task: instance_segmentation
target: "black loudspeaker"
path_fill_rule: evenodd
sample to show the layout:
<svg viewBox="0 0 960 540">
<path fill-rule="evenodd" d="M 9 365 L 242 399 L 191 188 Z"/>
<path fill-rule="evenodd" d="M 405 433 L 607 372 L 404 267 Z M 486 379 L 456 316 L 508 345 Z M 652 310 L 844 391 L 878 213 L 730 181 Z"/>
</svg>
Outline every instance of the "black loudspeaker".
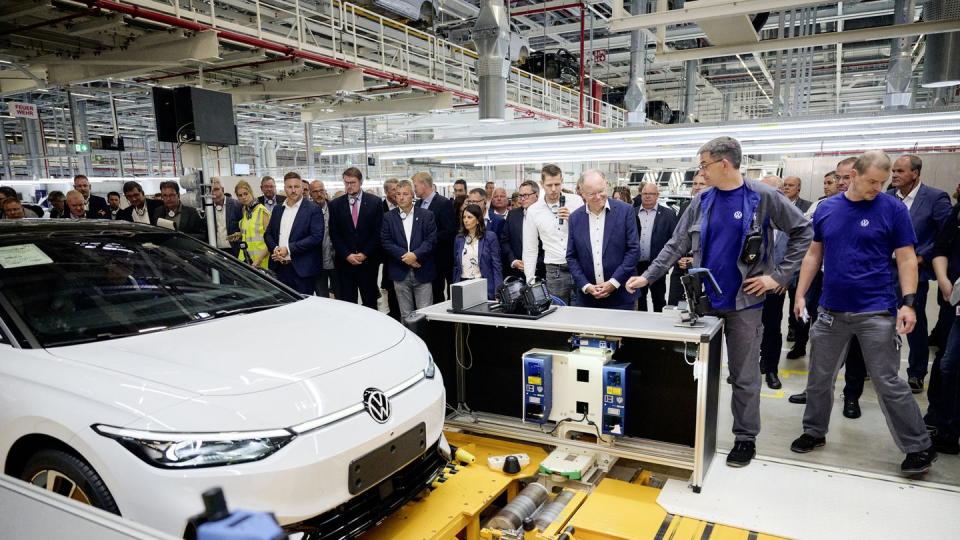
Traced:
<svg viewBox="0 0 960 540">
<path fill-rule="evenodd" d="M 188 142 L 222 145 L 237 145 L 237 131 L 234 121 L 232 98 L 230 94 L 191 87 L 168 89 L 153 87 L 153 94 L 158 140 L 165 142 L 183 143 Z"/>
<path fill-rule="evenodd" d="M 125 150 L 123 137 L 117 136 L 104 135 L 100 136 L 101 146 L 103 150 L 123 151 Z"/>
</svg>

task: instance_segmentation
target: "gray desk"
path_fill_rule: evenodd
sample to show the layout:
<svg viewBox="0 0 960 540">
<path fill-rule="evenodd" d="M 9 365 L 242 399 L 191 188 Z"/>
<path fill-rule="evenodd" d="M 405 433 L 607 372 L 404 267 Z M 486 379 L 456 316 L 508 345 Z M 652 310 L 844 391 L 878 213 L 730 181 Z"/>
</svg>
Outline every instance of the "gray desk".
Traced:
<svg viewBox="0 0 960 540">
<path fill-rule="evenodd" d="M 578 446 L 644 462 L 655 463 L 692 470 L 691 486 L 695 491 L 699 490 L 716 449 L 716 429 L 722 335 L 722 321 L 712 317 L 701 319 L 703 326 L 698 328 L 679 327 L 677 314 L 617 311 L 591 308 L 559 307 L 557 311 L 537 320 L 502 318 L 449 313 L 450 302 L 443 302 L 418 311 L 428 321 L 428 328 L 421 333 L 435 357 L 450 356 L 451 338 L 442 335 L 450 332 L 450 326 L 486 330 L 487 343 L 496 339 L 501 329 L 512 332 L 509 339 L 521 341 L 555 333 L 564 337 L 574 334 L 589 334 L 625 338 L 637 342 L 648 341 L 652 343 L 683 342 L 683 358 L 670 358 L 670 370 L 683 370 L 695 381 L 688 385 L 691 395 L 677 396 L 677 400 L 696 401 L 693 447 L 649 438 L 619 437 L 611 444 L 562 440 L 563 445 Z M 556 437 L 544 434 L 537 425 L 522 422 L 519 418 L 481 411 L 469 413 L 460 411 L 449 414 L 447 425 L 476 433 L 489 434 L 554 445 L 561 443 Z M 456 390 L 461 395 L 466 380 L 461 363 L 452 366 L 457 371 Z M 670 415 L 670 403 L 657 404 L 657 411 L 647 410 L 641 414 Z M 533 342 L 513 344 L 518 347 L 534 348 L 539 344 Z M 490 361 L 512 362 L 512 358 L 497 358 Z M 432 331 L 429 327 L 430 323 L 440 323 Z M 473 354 L 482 354 L 475 345 Z M 693 359 L 691 363 L 683 362 L 686 357 Z M 521 364 L 518 355 L 515 364 Z"/>
</svg>

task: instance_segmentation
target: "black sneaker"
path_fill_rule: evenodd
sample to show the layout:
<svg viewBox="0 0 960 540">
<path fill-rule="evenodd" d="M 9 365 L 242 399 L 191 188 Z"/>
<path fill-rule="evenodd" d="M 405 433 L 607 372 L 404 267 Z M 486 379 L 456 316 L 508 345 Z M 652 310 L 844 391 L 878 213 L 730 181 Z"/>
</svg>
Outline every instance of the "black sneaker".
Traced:
<svg viewBox="0 0 960 540">
<path fill-rule="evenodd" d="M 817 448 L 825 446 L 825 437 L 818 438 L 807 434 L 803 434 L 793 442 L 790 447 L 791 451 L 798 453 L 808 453 Z"/>
<path fill-rule="evenodd" d="M 852 399 L 845 399 L 844 402 L 843 412 L 842 413 L 844 417 L 851 419 L 855 419 L 861 417 L 861 410 L 859 405 L 858 400 Z"/>
<path fill-rule="evenodd" d="M 922 378 L 914 377 L 908 377 L 908 384 L 913 394 L 918 394 L 922 393 L 924 387 Z"/>
<path fill-rule="evenodd" d="M 806 355 L 805 347 L 801 347 L 797 345 L 793 345 L 795 346 L 786 354 L 786 358 L 791 360 L 798 359 Z"/>
<path fill-rule="evenodd" d="M 738 468 L 748 466 L 756 453 L 755 441 L 736 441 L 733 448 L 729 453 L 727 457 L 726 464 L 729 466 Z"/>
<path fill-rule="evenodd" d="M 924 451 L 908 453 L 901 465 L 901 472 L 906 475 L 918 475 L 923 474 L 929 471 L 931 464 L 937 460 L 937 453 L 932 446 Z"/>
</svg>

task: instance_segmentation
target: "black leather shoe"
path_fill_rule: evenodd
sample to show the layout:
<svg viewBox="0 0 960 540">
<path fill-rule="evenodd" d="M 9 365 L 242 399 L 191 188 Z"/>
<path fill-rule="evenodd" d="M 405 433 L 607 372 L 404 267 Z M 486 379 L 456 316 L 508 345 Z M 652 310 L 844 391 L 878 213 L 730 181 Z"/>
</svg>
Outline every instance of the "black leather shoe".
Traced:
<svg viewBox="0 0 960 540">
<path fill-rule="evenodd" d="M 914 377 L 908 377 L 908 384 L 913 394 L 918 394 L 922 393 L 924 387 L 922 378 Z"/>
<path fill-rule="evenodd" d="M 778 377 L 777 373 L 766 373 L 765 376 L 766 383 L 769 388 L 776 390 L 782 388 L 782 383 Z"/>
<path fill-rule="evenodd" d="M 818 438 L 807 434 L 800 435 L 800 437 L 793 441 L 790 447 L 791 451 L 798 453 L 808 453 L 819 447 L 823 447 L 825 444 L 825 437 Z"/>
<path fill-rule="evenodd" d="M 921 452 L 908 453 L 901 465 L 901 472 L 906 475 L 918 475 L 923 474 L 929 471 L 931 464 L 937 460 L 937 453 L 932 446 Z"/>
<path fill-rule="evenodd" d="M 843 416 L 850 419 L 855 419 L 861 417 L 861 410 L 857 400 L 853 399 L 845 399 L 844 402 L 843 412 Z"/>
<path fill-rule="evenodd" d="M 806 355 L 805 347 L 800 347 L 795 345 L 786 355 L 786 358 L 791 360 L 798 359 Z"/>
<path fill-rule="evenodd" d="M 728 466 L 740 468 L 748 465 L 756 454 L 755 442 L 751 441 L 736 441 L 733 448 L 728 454 L 726 462 Z"/>
<path fill-rule="evenodd" d="M 801 392 L 803 393 L 796 394 L 789 396 L 788 401 L 794 404 L 805 404 L 807 400 L 806 392 Z"/>
</svg>

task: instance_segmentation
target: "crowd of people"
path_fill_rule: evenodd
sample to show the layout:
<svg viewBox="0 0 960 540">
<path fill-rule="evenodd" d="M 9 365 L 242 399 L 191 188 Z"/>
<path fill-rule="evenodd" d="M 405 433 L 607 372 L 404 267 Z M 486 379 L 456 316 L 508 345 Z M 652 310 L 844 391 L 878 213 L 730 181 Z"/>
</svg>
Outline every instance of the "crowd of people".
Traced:
<svg viewBox="0 0 960 540">
<path fill-rule="evenodd" d="M 430 173 L 420 171 L 407 180 L 391 178 L 382 183 L 383 197 L 363 189 L 363 173 L 353 166 L 342 172 L 343 192 L 329 196 L 322 181 L 307 181 L 294 171 L 284 175 L 281 195 L 273 178 L 262 177 L 258 198 L 249 182 L 238 181 L 231 197 L 216 178 L 212 189 L 217 247 L 254 266 L 272 270 L 280 281 L 301 293 L 335 298 L 375 309 L 385 290 L 389 315 L 397 319 L 444 299 L 452 282 L 485 277 L 490 299 L 506 276 L 543 281 L 558 304 L 628 310 L 661 310 L 684 299 L 680 277 L 694 266 L 710 269 L 718 286 L 704 286 L 714 315 L 723 318 L 729 364 L 735 444 L 726 460 L 731 467 L 750 464 L 760 430 L 760 387 L 782 388 L 778 373 L 784 338 L 780 330 L 787 305 L 789 360 L 810 355 L 807 391 L 789 397 L 791 402 L 805 404 L 802 435 L 790 445 L 794 452 L 809 452 L 825 445 L 837 374 L 845 364 L 844 417 L 858 419 L 865 380 L 872 380 L 893 439 L 905 455 L 901 471 L 911 475 L 927 472 L 939 452 L 960 454 L 960 322 L 954 307 L 960 300 L 960 240 L 958 214 L 947 193 L 921 183 L 922 160 L 909 154 L 893 160 L 878 150 L 842 160 L 823 177 L 824 196 L 813 202 L 800 198 L 801 177 L 746 179 L 741 175 L 741 150 L 738 141 L 722 136 L 702 146 L 690 198 L 676 211 L 662 204 L 656 183 L 642 183 L 635 198 L 627 187 L 612 188 L 601 170 L 588 170 L 578 178 L 575 190 L 565 190 L 562 170 L 554 164 L 543 166 L 539 181 L 523 181 L 512 195 L 492 182 L 473 190 L 457 179 L 450 199 L 438 193 Z M 146 197 L 139 182 L 127 181 L 121 190 L 129 205 L 120 210 L 120 194 L 92 195 L 88 178 L 78 174 L 72 191 L 50 198 L 50 217 L 123 220 L 165 226 L 206 240 L 206 217 L 181 201 L 177 182 L 161 182 L 159 200 Z M 21 205 L 14 190 L 0 187 L 4 217 L 14 220 L 41 210 Z M 926 296 L 931 281 L 936 279 L 942 308 L 932 335 L 928 336 Z M 928 390 L 930 407 L 923 416 L 913 395 L 924 391 L 931 345 L 937 348 Z M 901 337 L 905 335 L 910 347 L 907 381 L 899 376 Z"/>
</svg>

